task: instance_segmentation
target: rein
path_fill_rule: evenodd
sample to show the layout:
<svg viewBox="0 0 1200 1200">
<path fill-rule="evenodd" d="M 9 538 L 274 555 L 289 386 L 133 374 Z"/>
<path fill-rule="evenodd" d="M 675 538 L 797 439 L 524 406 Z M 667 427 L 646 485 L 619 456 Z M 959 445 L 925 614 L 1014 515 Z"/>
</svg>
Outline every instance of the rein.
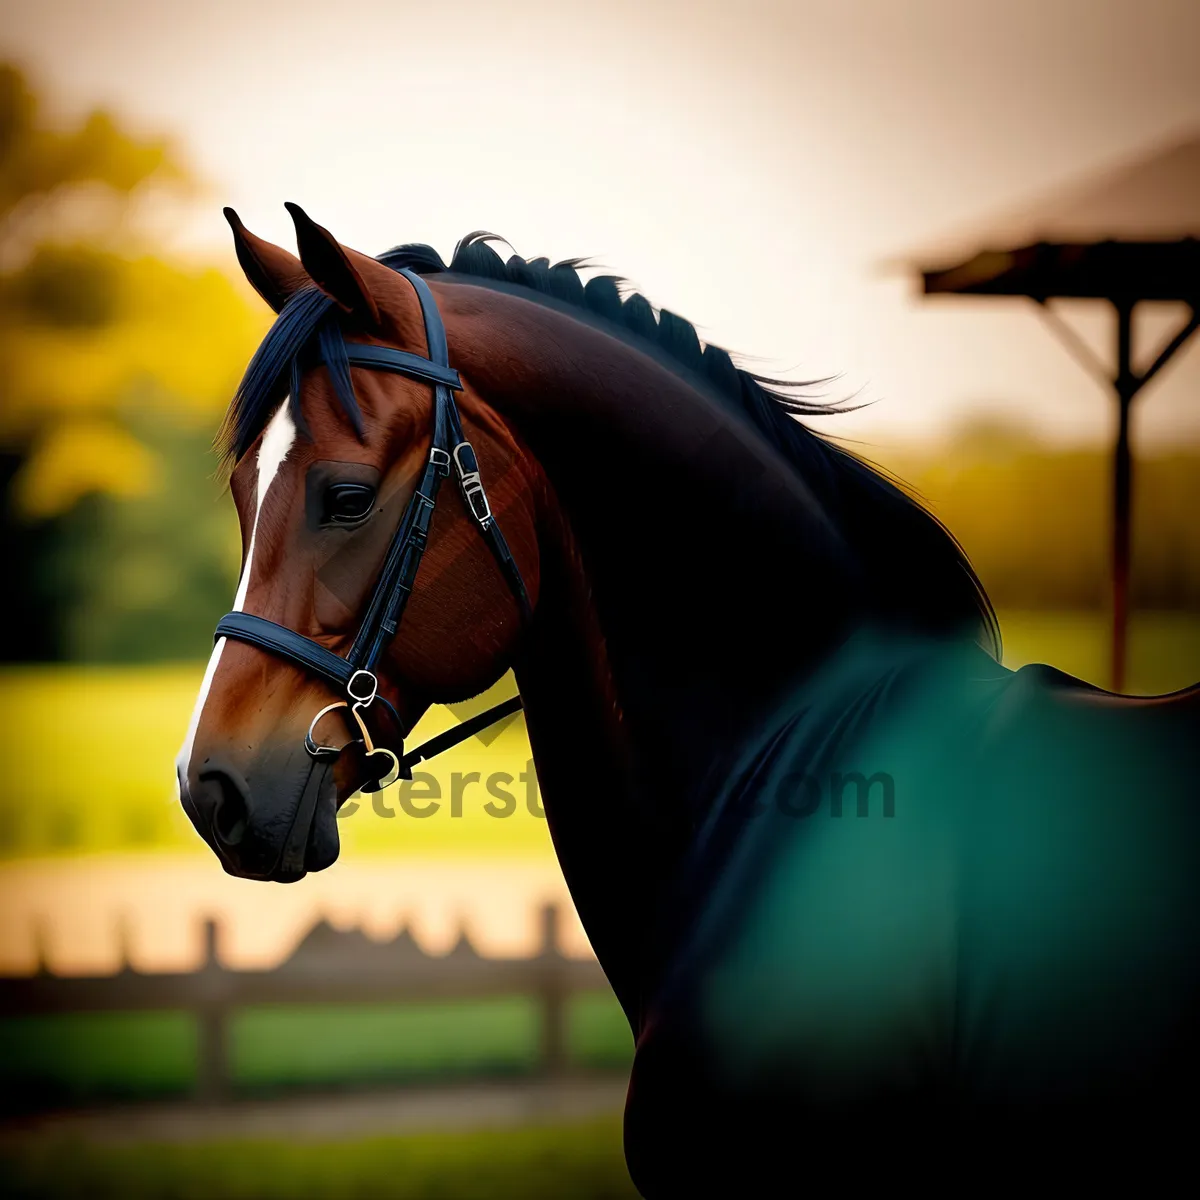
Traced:
<svg viewBox="0 0 1200 1200">
<path fill-rule="evenodd" d="M 377 664 L 396 634 L 422 560 L 441 482 L 453 472 L 466 508 L 496 560 L 518 604 L 525 624 L 532 618 L 532 608 L 520 571 L 490 508 L 474 451 L 465 437 L 453 391 L 463 388 L 458 372 L 449 366 L 445 329 L 434 298 L 424 279 L 405 267 L 397 271 L 413 286 L 422 310 L 428 357 L 377 345 L 344 343 L 350 365 L 396 373 L 432 384 L 434 396 L 431 447 L 419 485 L 400 519 L 349 654 L 343 657 L 291 629 L 263 617 L 237 611 L 226 614 L 216 625 L 214 638 L 230 637 L 282 658 L 343 690 L 347 698 L 323 707 L 312 720 L 304 740 L 305 749 L 316 763 L 330 763 L 346 749 L 318 744 L 314 738 L 315 727 L 326 714 L 345 707 L 357 725 L 367 757 L 387 760 L 384 771 L 360 788 L 365 792 L 378 791 L 400 778 L 411 779 L 411 767 L 453 747 L 523 707 L 520 697 L 509 699 L 406 753 L 401 740 L 397 750 L 374 742 L 365 716 L 376 701 L 386 708 L 397 727 L 400 721 L 392 705 L 379 694 Z"/>
</svg>

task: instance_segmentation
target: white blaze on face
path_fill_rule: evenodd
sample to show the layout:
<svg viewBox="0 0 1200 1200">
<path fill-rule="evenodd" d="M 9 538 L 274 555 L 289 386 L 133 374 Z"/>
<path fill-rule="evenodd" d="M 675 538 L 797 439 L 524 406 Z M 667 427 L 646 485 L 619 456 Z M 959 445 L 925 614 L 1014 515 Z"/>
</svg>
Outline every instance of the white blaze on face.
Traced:
<svg viewBox="0 0 1200 1200">
<path fill-rule="evenodd" d="M 257 527 L 267 494 L 295 439 L 296 431 L 290 412 L 289 401 L 286 397 L 264 430 L 257 459 L 256 509 L 244 565 L 233 605 L 233 611 L 241 611 L 245 602 L 252 573 Z M 187 779 L 194 740 L 226 640 L 223 636 L 217 640 L 210 657 L 183 745 L 176 760 L 178 774 Z"/>
</svg>

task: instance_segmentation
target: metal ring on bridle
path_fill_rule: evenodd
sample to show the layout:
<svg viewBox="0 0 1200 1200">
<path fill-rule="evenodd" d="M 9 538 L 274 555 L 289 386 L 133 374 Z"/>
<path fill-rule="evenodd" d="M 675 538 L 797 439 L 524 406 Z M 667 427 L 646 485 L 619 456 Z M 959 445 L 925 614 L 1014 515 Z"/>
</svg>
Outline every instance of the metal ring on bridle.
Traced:
<svg viewBox="0 0 1200 1200">
<path fill-rule="evenodd" d="M 368 780 L 361 784 L 359 790 L 365 794 L 372 794 L 382 790 L 396 782 L 400 776 L 400 763 L 398 758 L 390 749 L 380 746 L 369 751 L 366 756 L 367 761 L 376 756 L 382 756 L 390 761 L 390 767 L 376 780 Z"/>
<path fill-rule="evenodd" d="M 367 707 L 367 703 L 356 703 L 350 706 L 350 713 L 360 728 L 367 761 L 378 756 L 386 758 L 391 765 L 376 779 L 364 782 L 359 788 L 363 793 L 370 794 L 382 790 L 396 781 L 400 774 L 400 763 L 395 753 L 388 748 L 375 745 L 368 726 L 360 710 Z"/>
<path fill-rule="evenodd" d="M 337 709 L 350 707 L 348 702 L 343 700 L 332 703 L 321 709 L 313 718 L 304 739 L 304 748 L 311 757 L 318 761 L 331 761 L 340 755 L 344 747 L 335 747 L 318 744 L 315 740 L 313 735 L 317 725 L 324 716 Z"/>
<path fill-rule="evenodd" d="M 347 693 L 356 704 L 366 707 L 372 703 L 378 692 L 378 680 L 372 671 L 360 669 L 355 671 L 347 683 L 346 688 Z M 369 687 L 365 695 L 361 695 L 355 691 L 355 686 L 361 677 L 369 682 Z"/>
</svg>

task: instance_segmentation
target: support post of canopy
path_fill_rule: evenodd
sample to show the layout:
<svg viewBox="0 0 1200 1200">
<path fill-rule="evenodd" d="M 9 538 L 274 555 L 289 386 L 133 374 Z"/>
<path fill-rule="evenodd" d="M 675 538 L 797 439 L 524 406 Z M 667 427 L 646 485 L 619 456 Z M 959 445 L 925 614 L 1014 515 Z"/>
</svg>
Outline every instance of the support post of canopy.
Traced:
<svg viewBox="0 0 1200 1200">
<path fill-rule="evenodd" d="M 1131 547 L 1132 459 L 1129 435 L 1130 409 L 1141 383 L 1133 373 L 1131 364 L 1133 303 L 1118 299 L 1114 303 L 1117 319 L 1117 343 L 1115 389 L 1118 405 L 1118 424 L 1113 466 L 1113 502 L 1111 599 L 1112 613 L 1110 662 L 1111 689 L 1119 693 L 1124 689 L 1127 657 L 1129 584 Z"/>
</svg>

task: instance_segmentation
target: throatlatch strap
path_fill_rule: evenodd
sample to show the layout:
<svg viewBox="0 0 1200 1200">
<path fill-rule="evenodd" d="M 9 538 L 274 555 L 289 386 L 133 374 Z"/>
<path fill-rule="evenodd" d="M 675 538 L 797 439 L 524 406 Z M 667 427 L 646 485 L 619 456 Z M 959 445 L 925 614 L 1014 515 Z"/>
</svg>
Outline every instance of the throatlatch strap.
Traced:
<svg viewBox="0 0 1200 1200">
<path fill-rule="evenodd" d="M 411 778 L 411 768 L 419 763 L 442 753 L 502 719 L 518 712 L 524 707 L 520 696 L 515 696 L 465 721 L 458 726 L 432 738 L 400 759 L 401 778 Z"/>
</svg>

